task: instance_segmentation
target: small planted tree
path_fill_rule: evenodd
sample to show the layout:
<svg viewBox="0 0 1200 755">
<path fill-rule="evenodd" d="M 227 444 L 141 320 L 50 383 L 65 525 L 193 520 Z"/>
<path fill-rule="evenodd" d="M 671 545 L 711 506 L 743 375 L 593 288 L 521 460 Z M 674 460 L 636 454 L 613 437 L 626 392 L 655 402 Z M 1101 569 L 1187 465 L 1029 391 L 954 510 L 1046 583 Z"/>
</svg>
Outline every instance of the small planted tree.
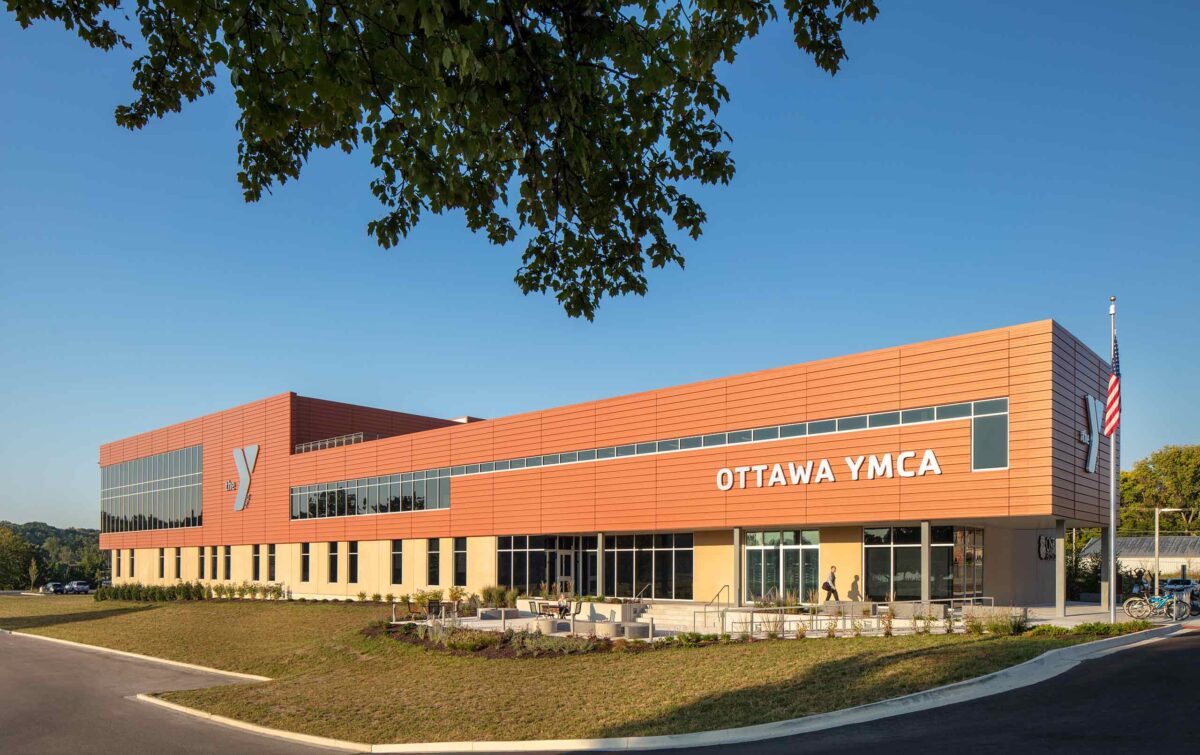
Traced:
<svg viewBox="0 0 1200 755">
<path fill-rule="evenodd" d="M 36 562 L 36 559 L 31 559 L 28 569 L 29 581 L 31 590 L 35 589 L 36 585 L 36 581 L 39 574 L 39 569 Z"/>
</svg>

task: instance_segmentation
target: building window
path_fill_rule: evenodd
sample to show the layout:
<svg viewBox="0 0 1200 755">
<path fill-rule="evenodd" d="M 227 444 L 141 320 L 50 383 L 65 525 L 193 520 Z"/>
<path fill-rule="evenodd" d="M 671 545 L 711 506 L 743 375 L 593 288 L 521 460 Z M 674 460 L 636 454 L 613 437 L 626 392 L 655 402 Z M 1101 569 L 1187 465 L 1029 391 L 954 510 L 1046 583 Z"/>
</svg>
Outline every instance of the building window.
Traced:
<svg viewBox="0 0 1200 755">
<path fill-rule="evenodd" d="M 953 597 L 958 598 L 968 598 L 984 596 L 984 532 L 982 528 L 956 528 L 954 530 L 954 556 Z"/>
<path fill-rule="evenodd" d="M 1008 465 L 1008 399 L 1002 399 L 994 401 L 975 401 L 976 415 L 971 421 L 971 472 L 977 472 L 981 469 L 1006 469 Z M 980 407 L 985 411 L 1003 408 L 1004 414 L 989 414 L 979 415 Z"/>
<path fill-rule="evenodd" d="M 181 554 L 182 549 L 179 547 L 174 548 L 174 576 L 176 580 L 182 579 L 181 562 L 182 561 Z"/>
<path fill-rule="evenodd" d="M 467 583 L 467 538 L 463 537 L 455 537 L 454 542 L 454 585 L 457 586 L 465 587 Z"/>
<path fill-rule="evenodd" d="M 198 546 L 198 579 L 205 579 L 205 546 Z"/>
<path fill-rule="evenodd" d="M 605 594 L 618 597 L 691 600 L 693 596 L 693 533 L 658 533 L 651 534 L 605 536 Z"/>
<path fill-rule="evenodd" d="M 428 543 L 427 558 L 427 585 L 432 586 L 437 586 L 440 582 L 440 539 L 436 538 L 431 538 L 426 542 Z"/>
<path fill-rule="evenodd" d="M 451 468 L 443 468 L 422 471 L 291 487 L 291 520 L 449 509 L 451 500 Z"/>
<path fill-rule="evenodd" d="M 268 556 L 268 581 L 274 582 L 276 578 L 276 544 L 269 544 L 267 558 Z"/>
<path fill-rule="evenodd" d="M 252 549 L 252 581 L 257 583 L 260 579 L 260 546 L 256 544 Z"/>
<path fill-rule="evenodd" d="M 786 606 L 817 602 L 819 578 L 819 530 L 786 530 L 746 532 L 745 537 L 745 595 L 751 601 L 782 601 Z"/>
<path fill-rule="evenodd" d="M 301 582 L 310 582 L 310 543 L 301 543 L 301 573 L 300 578 Z"/>
<path fill-rule="evenodd" d="M 116 550 L 114 553 L 115 576 L 120 577 L 121 575 L 121 567 L 122 555 L 120 550 Z"/>
<path fill-rule="evenodd" d="M 219 580 L 218 559 L 218 546 L 210 546 L 210 578 L 213 580 Z"/>
<path fill-rule="evenodd" d="M 129 576 L 136 578 L 135 561 L 135 550 L 130 548 L 129 553 Z"/>
<path fill-rule="evenodd" d="M 339 544 L 336 542 L 330 542 L 328 545 L 328 582 L 333 583 L 338 583 L 338 568 Z"/>
<path fill-rule="evenodd" d="M 497 563 L 498 583 L 508 589 L 516 589 L 522 594 L 548 594 L 559 590 L 573 594 L 600 595 L 597 570 L 597 549 L 598 541 L 596 536 L 537 536 L 502 536 L 498 538 Z"/>
<path fill-rule="evenodd" d="M 165 548 L 159 548 L 158 559 L 158 575 L 159 579 L 165 579 Z"/>
<path fill-rule="evenodd" d="M 864 557 L 865 593 L 868 600 L 879 602 L 920 600 L 921 594 L 921 564 L 920 547 L 921 539 L 919 526 L 889 527 L 864 528 Z"/>
<path fill-rule="evenodd" d="M 348 583 L 358 583 L 358 541 L 350 541 L 348 544 Z"/>
<path fill-rule="evenodd" d="M 124 532 L 201 526 L 202 522 L 202 446 L 191 447 L 101 467 L 101 532 Z"/>
<path fill-rule="evenodd" d="M 224 580 L 232 580 L 231 559 L 231 546 L 224 546 Z"/>
<path fill-rule="evenodd" d="M 398 585 L 403 583 L 403 540 L 391 540 L 391 584 Z"/>
<path fill-rule="evenodd" d="M 867 599 L 875 602 L 921 600 L 920 526 L 864 528 L 864 567 Z M 930 599 L 971 598 L 983 595 L 983 529 L 966 527 L 934 526 L 930 528 Z"/>
</svg>

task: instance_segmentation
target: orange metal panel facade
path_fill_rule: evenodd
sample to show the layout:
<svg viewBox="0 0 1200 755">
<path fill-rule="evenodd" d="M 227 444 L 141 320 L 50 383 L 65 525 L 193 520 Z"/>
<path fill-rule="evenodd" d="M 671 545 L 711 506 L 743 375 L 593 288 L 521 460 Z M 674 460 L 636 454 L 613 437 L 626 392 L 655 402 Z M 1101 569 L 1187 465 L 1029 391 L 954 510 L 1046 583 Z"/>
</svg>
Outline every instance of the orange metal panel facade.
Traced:
<svg viewBox="0 0 1200 755">
<path fill-rule="evenodd" d="M 1049 320 L 496 419 L 464 423 L 316 400 L 287 393 L 101 446 L 101 466 L 203 443 L 203 527 L 101 535 L 102 549 L 502 534 L 644 531 L 1028 516 L 1055 517 L 1090 525 L 1106 523 L 1109 443 L 1101 442 L 1097 473 L 1085 473 L 1087 416 L 1083 396 L 1103 397 L 1109 365 L 1059 325 Z M 453 478 L 451 508 L 443 510 L 291 521 L 289 490 L 296 486 L 590 448 L 993 398 L 1009 399 L 1009 468 L 972 472 L 970 418 L 502 472 Z M 838 477 L 835 482 L 717 488 L 716 470 L 728 467 L 798 463 L 828 458 Z M 916 451 L 915 466 L 925 448 L 934 451 L 942 474 L 850 480 L 846 458 Z M 260 448 L 245 510 L 233 512 L 234 493 L 225 484 L 238 479 L 233 450 L 255 444 Z M 362 431 L 388 438 L 305 453 L 292 453 L 297 443 Z"/>
</svg>

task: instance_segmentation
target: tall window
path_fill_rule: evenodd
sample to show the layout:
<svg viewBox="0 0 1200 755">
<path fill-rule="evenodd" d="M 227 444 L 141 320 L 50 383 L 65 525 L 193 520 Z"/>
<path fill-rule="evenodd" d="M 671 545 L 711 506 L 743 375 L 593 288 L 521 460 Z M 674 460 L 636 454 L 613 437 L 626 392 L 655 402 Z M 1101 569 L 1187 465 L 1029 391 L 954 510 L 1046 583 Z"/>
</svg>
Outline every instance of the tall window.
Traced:
<svg viewBox="0 0 1200 755">
<path fill-rule="evenodd" d="M 306 582 L 310 581 L 310 543 L 301 543 L 301 573 L 300 578 L 301 582 Z"/>
<path fill-rule="evenodd" d="M 745 538 L 745 594 L 751 600 L 782 600 L 788 605 L 816 602 L 819 572 L 819 530 L 787 531 L 747 532 Z"/>
<path fill-rule="evenodd" d="M 159 548 L 158 559 L 158 575 L 159 579 L 165 579 L 165 548 Z"/>
<path fill-rule="evenodd" d="M 210 546 L 210 557 L 211 579 L 215 580 L 219 580 L 218 559 L 218 546 Z"/>
<path fill-rule="evenodd" d="M 391 584 L 396 585 L 402 584 L 403 580 L 403 540 L 391 540 Z"/>
<path fill-rule="evenodd" d="M 198 579 L 205 579 L 205 546 L 198 546 Z"/>
<path fill-rule="evenodd" d="M 956 598 L 970 598 L 984 595 L 983 575 L 984 557 L 983 549 L 984 543 L 984 532 L 982 528 L 956 528 L 954 530 L 954 572 L 953 593 Z"/>
<path fill-rule="evenodd" d="M 499 536 L 497 560 L 499 585 L 512 589 L 516 589 L 523 594 L 530 594 L 544 588 L 549 589 L 548 564 L 547 551 L 557 541 L 552 536 Z"/>
<path fill-rule="evenodd" d="M 252 549 L 252 581 L 257 582 L 260 580 L 260 546 L 256 544 Z"/>
<path fill-rule="evenodd" d="M 467 538 L 463 537 L 455 537 L 454 542 L 454 585 L 465 587 L 467 583 Z"/>
<path fill-rule="evenodd" d="M 865 592 L 867 599 L 872 601 L 909 600 L 919 600 L 921 596 L 920 545 L 920 526 L 864 528 L 864 550 Z"/>
<path fill-rule="evenodd" d="M 274 582 L 276 578 L 276 544 L 268 544 L 268 581 Z"/>
<path fill-rule="evenodd" d="M 135 561 L 135 550 L 130 548 L 129 553 L 129 576 L 136 578 Z"/>
<path fill-rule="evenodd" d="M 339 544 L 336 542 L 330 542 L 328 545 L 328 582 L 333 583 L 338 582 L 338 558 Z"/>
<path fill-rule="evenodd" d="M 232 580 L 231 565 L 231 546 L 227 545 L 224 548 L 224 580 Z"/>
<path fill-rule="evenodd" d="M 358 541 L 350 541 L 348 544 L 348 583 L 358 583 Z"/>
<path fill-rule="evenodd" d="M 605 594 L 609 596 L 691 600 L 693 596 L 693 533 L 661 533 L 655 534 L 605 536 Z"/>
<path fill-rule="evenodd" d="M 1003 469 L 1008 467 L 1008 436 L 1009 424 L 1007 398 L 973 402 L 972 437 L 972 471 L 995 469 Z"/>
<path fill-rule="evenodd" d="M 120 577 L 121 575 L 121 567 L 122 555 L 119 549 L 114 552 L 115 576 Z"/>
<path fill-rule="evenodd" d="M 179 547 L 174 548 L 174 577 L 178 580 L 182 579 L 181 562 L 181 553 L 182 549 Z"/>
<path fill-rule="evenodd" d="M 437 586 L 440 582 L 440 539 L 436 538 L 431 538 L 426 542 L 428 543 L 427 558 L 427 584 L 431 586 Z"/>
</svg>

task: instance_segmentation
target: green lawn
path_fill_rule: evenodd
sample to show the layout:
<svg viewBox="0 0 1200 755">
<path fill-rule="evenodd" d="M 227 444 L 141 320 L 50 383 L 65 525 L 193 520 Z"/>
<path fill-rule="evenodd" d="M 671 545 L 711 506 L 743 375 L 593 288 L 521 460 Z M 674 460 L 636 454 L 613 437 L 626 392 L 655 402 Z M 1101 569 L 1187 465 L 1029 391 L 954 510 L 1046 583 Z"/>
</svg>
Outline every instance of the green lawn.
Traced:
<svg viewBox="0 0 1200 755">
<path fill-rule="evenodd" d="M 214 713 L 272 727 L 362 742 L 391 742 L 596 737 L 668 734 L 762 723 L 832 710 L 917 691 L 987 673 L 1088 638 L 940 636 L 784 640 L 655 651 L 492 661 L 432 652 L 383 637 L 366 639 L 358 631 L 387 612 L 379 606 L 255 602 L 136 604 L 78 598 L 0 598 L 0 627 L 271 677 L 275 681 L 164 694 L 167 699 Z"/>
</svg>

